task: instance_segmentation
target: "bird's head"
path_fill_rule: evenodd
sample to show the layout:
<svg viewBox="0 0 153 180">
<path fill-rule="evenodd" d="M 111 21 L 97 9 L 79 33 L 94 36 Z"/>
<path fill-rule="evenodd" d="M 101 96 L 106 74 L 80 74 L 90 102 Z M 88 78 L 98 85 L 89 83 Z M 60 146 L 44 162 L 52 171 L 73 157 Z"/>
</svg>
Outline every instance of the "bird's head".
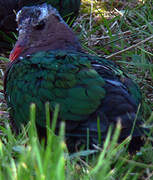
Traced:
<svg viewBox="0 0 153 180">
<path fill-rule="evenodd" d="M 47 21 L 50 16 L 55 17 L 53 18 L 57 20 L 56 21 L 62 22 L 63 20 L 59 14 L 57 10 L 50 5 L 47 5 L 45 2 L 44 4 L 35 6 L 28 7 L 24 7 L 18 12 L 16 16 L 16 20 L 18 24 L 18 28 L 19 34 L 27 33 L 25 32 L 29 30 L 31 31 L 34 30 L 34 31 L 36 30 L 40 31 L 38 30 L 46 29 L 46 27 Z"/>
<path fill-rule="evenodd" d="M 27 7 L 23 7 L 17 14 L 16 18 L 18 25 L 19 36 L 14 48 L 13 49 L 10 55 L 10 60 L 12 61 L 16 59 L 20 56 L 24 56 L 28 54 L 34 53 L 38 51 L 46 50 L 50 50 L 61 49 L 71 47 L 76 48 L 80 48 L 80 45 L 77 39 L 70 28 L 68 26 L 61 17 L 57 10 L 50 5 L 49 5 L 45 3 L 41 5 Z"/>
</svg>

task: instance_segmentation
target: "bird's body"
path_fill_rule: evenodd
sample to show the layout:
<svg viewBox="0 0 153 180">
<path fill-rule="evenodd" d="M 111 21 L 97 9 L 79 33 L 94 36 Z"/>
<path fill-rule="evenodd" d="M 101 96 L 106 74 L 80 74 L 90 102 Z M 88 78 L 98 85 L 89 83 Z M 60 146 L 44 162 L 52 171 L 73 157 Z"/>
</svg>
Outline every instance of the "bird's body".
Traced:
<svg viewBox="0 0 153 180">
<path fill-rule="evenodd" d="M 136 117 L 138 107 L 141 102 L 141 94 L 137 85 L 116 65 L 111 61 L 84 53 L 77 39 L 69 27 L 65 24 L 56 11 L 50 6 L 43 5 L 32 8 L 25 8 L 18 14 L 17 18 L 19 26 L 19 38 L 10 56 L 11 62 L 8 67 L 5 77 L 4 84 L 6 101 L 10 110 L 10 116 L 17 129 L 20 129 L 21 124 L 27 124 L 29 121 L 29 107 L 32 102 L 36 104 L 36 122 L 37 128 L 44 132 L 46 124 L 45 113 L 45 103 L 49 102 L 50 106 L 50 110 L 52 113 L 56 104 L 60 104 L 60 110 L 57 125 L 57 130 L 59 129 L 60 123 L 62 120 L 66 122 L 66 136 L 70 141 L 69 147 L 73 148 L 75 143 L 83 139 L 85 141 L 87 137 L 87 128 L 89 131 L 90 141 L 90 145 L 94 144 L 98 144 L 97 118 L 99 118 L 102 141 L 105 139 L 109 126 L 114 125 L 120 120 L 122 127 L 120 138 L 120 140 L 125 139 L 131 132 L 135 118 L 137 119 L 133 134 L 133 139 L 140 138 L 143 134 L 143 130 L 140 126 L 142 122 L 139 115 Z M 48 41 L 48 46 L 46 45 L 45 38 L 50 37 Z M 63 37 L 60 29 L 61 27 L 64 31 Z M 53 38 L 56 34 L 56 44 Z M 41 9 L 46 7 L 46 12 Z M 43 37 L 39 38 L 42 32 Z M 27 17 L 23 16 L 26 12 Z M 39 13 L 38 17 L 34 16 Z M 41 23 L 45 21 L 45 25 Z M 75 140 L 72 144 L 73 138 Z"/>
</svg>

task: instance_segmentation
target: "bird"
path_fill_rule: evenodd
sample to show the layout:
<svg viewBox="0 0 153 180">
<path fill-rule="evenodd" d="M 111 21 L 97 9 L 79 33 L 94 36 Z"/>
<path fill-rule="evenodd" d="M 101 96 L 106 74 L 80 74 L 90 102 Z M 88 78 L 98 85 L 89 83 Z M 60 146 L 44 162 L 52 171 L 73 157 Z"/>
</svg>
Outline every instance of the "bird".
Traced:
<svg viewBox="0 0 153 180">
<path fill-rule="evenodd" d="M 9 39 L 11 38 L 12 40 L 11 42 L 14 42 L 16 40 L 14 36 L 13 37 L 12 32 L 16 32 L 17 25 L 15 19 L 15 13 L 25 6 L 30 6 L 38 4 L 42 4 L 42 3 L 46 2 L 49 4 L 50 4 L 58 10 L 60 14 L 68 24 L 72 24 L 72 23 L 78 15 L 81 2 L 81 0 L 38 0 L 0 0 L 0 32 L 1 30 L 0 37 L 1 40 L 0 45 L 0 51 L 8 50 L 12 48 L 12 45 Z M 6 35 L 10 37 L 10 38 L 7 38 Z"/>
<path fill-rule="evenodd" d="M 70 152 L 75 152 L 77 144 L 86 145 L 87 139 L 87 130 L 89 133 L 89 145 L 90 149 L 94 149 L 94 144 L 99 144 L 98 139 L 97 119 L 99 119 L 99 125 L 101 137 L 101 144 L 104 143 L 109 127 L 112 126 L 114 131 L 117 123 L 120 122 L 121 126 L 121 132 L 119 138 L 119 143 L 128 137 L 133 129 L 132 138 L 130 145 L 131 151 L 136 151 L 142 146 L 142 137 L 145 133 L 141 116 L 138 110 L 141 105 L 142 98 L 140 89 L 136 82 L 129 78 L 127 74 L 116 64 L 112 61 L 104 58 L 89 54 L 83 50 L 81 44 L 73 31 L 65 22 L 60 15 L 57 10 L 50 5 L 44 4 L 28 7 L 23 7 L 17 14 L 17 19 L 19 34 L 18 39 L 10 55 L 10 62 L 5 73 L 4 82 L 4 89 L 5 97 L 9 110 L 11 123 L 14 130 L 20 131 L 21 127 L 29 123 L 30 104 L 33 103 L 36 105 L 36 125 L 39 137 L 45 136 L 46 128 L 45 103 L 48 102 L 51 116 L 50 120 L 52 124 L 52 115 L 57 104 L 59 104 L 60 109 L 57 121 L 55 134 L 59 131 L 61 122 L 65 121 L 65 137 L 68 148 Z"/>
</svg>

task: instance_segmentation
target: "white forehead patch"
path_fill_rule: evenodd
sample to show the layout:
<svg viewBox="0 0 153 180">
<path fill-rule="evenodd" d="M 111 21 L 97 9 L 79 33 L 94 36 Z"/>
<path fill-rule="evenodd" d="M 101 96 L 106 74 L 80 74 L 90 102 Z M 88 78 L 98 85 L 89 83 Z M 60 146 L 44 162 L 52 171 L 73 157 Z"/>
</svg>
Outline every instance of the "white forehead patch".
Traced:
<svg viewBox="0 0 153 180">
<path fill-rule="evenodd" d="M 41 12 L 40 16 L 39 17 L 40 22 L 43 18 L 44 19 L 49 16 L 48 7 L 46 3 L 41 6 L 39 8 Z"/>
<path fill-rule="evenodd" d="M 44 3 L 44 4 L 37 7 L 37 10 L 38 8 L 41 12 L 40 17 L 39 15 L 39 20 L 41 20 L 47 17 L 48 17 L 49 13 L 48 11 L 48 7 L 46 3 Z M 16 15 L 16 20 L 18 23 L 20 15 L 22 13 L 22 9 L 18 11 Z M 36 8 L 36 6 L 33 6 L 29 7 L 29 9 L 34 8 Z"/>
<path fill-rule="evenodd" d="M 39 17 L 40 22 L 41 20 L 46 18 L 51 14 L 53 14 L 57 16 L 60 20 L 60 21 L 64 22 L 58 11 L 56 10 L 57 9 L 51 6 L 52 5 L 48 5 L 45 3 L 41 5 L 40 4 L 39 8 L 41 12 L 41 15 Z"/>
</svg>

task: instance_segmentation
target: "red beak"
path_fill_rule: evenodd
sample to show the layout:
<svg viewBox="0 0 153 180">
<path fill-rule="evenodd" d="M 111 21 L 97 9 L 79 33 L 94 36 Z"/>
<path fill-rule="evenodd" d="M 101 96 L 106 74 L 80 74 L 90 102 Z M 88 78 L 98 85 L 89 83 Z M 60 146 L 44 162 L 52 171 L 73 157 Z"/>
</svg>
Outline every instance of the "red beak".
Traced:
<svg viewBox="0 0 153 180">
<path fill-rule="evenodd" d="M 19 45 L 15 45 L 15 46 L 12 51 L 9 57 L 10 61 L 13 61 L 19 57 L 24 48 L 25 47 L 23 47 Z"/>
</svg>

